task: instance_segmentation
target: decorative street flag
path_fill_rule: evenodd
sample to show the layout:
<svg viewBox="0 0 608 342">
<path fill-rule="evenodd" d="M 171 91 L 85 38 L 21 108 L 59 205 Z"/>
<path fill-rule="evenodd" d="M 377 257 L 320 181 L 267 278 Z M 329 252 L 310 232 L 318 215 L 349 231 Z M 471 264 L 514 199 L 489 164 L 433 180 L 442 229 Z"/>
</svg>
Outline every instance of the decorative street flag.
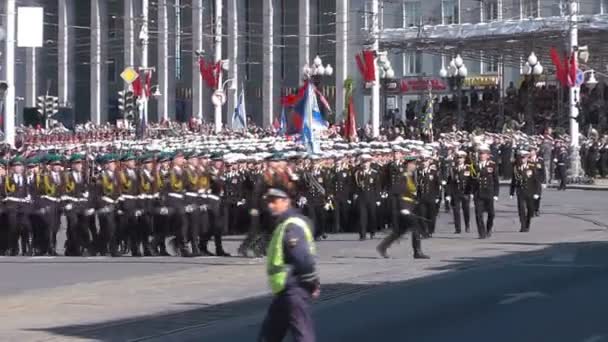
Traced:
<svg viewBox="0 0 608 342">
<path fill-rule="evenodd" d="M 308 82 L 307 85 L 304 96 L 296 106 L 296 112 L 302 116 L 303 122 L 301 133 L 302 139 L 307 148 L 308 153 L 312 154 L 316 154 L 320 153 L 320 134 L 328 127 L 327 123 L 323 118 L 315 94 L 315 88 L 312 82 Z"/>
<path fill-rule="evenodd" d="M 239 100 L 237 106 L 234 111 L 232 122 L 232 129 L 247 129 L 247 116 L 245 104 L 245 99 L 244 90 L 242 90 L 239 96 Z"/>
<path fill-rule="evenodd" d="M 279 135 L 281 136 L 285 136 L 287 132 L 287 121 L 285 113 L 285 108 L 286 107 L 282 106 L 281 116 L 280 118 Z"/>
<path fill-rule="evenodd" d="M 347 110 L 343 130 L 343 134 L 344 138 L 351 142 L 357 141 L 356 113 L 353 101 L 352 88 L 353 81 L 350 78 L 344 81 L 345 93 L 345 98 L 347 105 Z"/>
</svg>

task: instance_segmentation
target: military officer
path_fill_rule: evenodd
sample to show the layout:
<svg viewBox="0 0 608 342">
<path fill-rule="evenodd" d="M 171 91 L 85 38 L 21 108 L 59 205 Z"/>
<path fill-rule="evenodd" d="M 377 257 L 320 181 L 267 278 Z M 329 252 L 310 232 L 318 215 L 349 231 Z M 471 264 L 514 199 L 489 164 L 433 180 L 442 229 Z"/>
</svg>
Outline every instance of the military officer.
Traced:
<svg viewBox="0 0 608 342">
<path fill-rule="evenodd" d="M 498 200 L 500 186 L 495 162 L 489 159 L 490 149 L 487 145 L 481 145 L 478 149 L 479 159 L 473 171 L 474 175 L 472 178 L 472 195 L 474 200 L 476 221 L 480 240 L 491 236 L 492 232 L 493 224 L 495 213 L 494 206 L 494 202 Z M 483 215 L 487 213 L 487 221 L 484 222 Z"/>
<path fill-rule="evenodd" d="M 461 211 L 464 222 L 466 232 L 470 231 L 469 219 L 470 215 L 470 191 L 471 165 L 465 163 L 467 153 L 463 151 L 458 151 L 456 154 L 456 163 L 448 172 L 449 174 L 447 183 L 447 198 L 452 204 L 455 227 L 455 233 L 460 234 L 461 232 Z"/>
<path fill-rule="evenodd" d="M 538 198 L 534 199 L 534 215 L 538 217 L 542 195 L 542 190 L 547 180 L 545 171 L 546 167 L 544 159 L 538 155 L 538 147 L 535 145 L 531 145 L 528 150 L 529 152 L 528 162 L 534 165 L 536 177 L 538 178 L 541 183 L 541 186 L 538 190 Z"/>
<path fill-rule="evenodd" d="M 356 204 L 359 214 L 359 234 L 360 240 L 365 240 L 369 228 L 370 238 L 374 237 L 377 226 L 377 210 L 379 198 L 379 192 L 378 190 L 380 178 L 379 172 L 371 167 L 372 157 L 368 154 L 362 154 L 359 159 L 362 165 L 355 173 L 356 195 Z"/>
<path fill-rule="evenodd" d="M 436 221 L 441 193 L 441 180 L 437 166 L 429 153 L 425 153 L 422 157 L 422 164 L 418 173 L 418 191 L 419 201 L 417 206 L 418 214 L 425 219 L 423 223 L 425 227 L 424 233 L 426 237 L 432 237 L 435 231 Z"/>
<path fill-rule="evenodd" d="M 98 162 L 103 166 L 103 170 L 98 176 L 96 182 L 96 196 L 97 200 L 96 209 L 100 227 L 97 251 L 102 255 L 109 253 L 112 257 L 117 257 L 121 255 L 119 251 L 119 238 L 116 231 L 117 227 L 117 214 L 121 189 L 117 174 L 117 164 L 118 156 L 111 154 L 103 155 Z"/>
<path fill-rule="evenodd" d="M 513 178 L 511 182 L 510 193 L 511 199 L 515 193 L 517 193 L 518 211 L 521 227 L 520 232 L 529 232 L 531 220 L 535 212 L 535 201 L 540 197 L 539 193 L 542 185 L 536 164 L 529 162 L 529 152 L 523 149 L 518 151 L 518 161 L 514 167 Z"/>
</svg>

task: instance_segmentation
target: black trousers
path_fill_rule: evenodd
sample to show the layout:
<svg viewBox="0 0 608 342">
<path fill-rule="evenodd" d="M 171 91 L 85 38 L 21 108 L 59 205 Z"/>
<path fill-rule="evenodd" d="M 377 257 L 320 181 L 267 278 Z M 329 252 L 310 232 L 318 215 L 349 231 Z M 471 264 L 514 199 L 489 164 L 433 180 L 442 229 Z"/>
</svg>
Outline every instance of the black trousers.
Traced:
<svg viewBox="0 0 608 342">
<path fill-rule="evenodd" d="M 19 240 L 21 243 L 22 253 L 27 252 L 28 247 L 31 246 L 31 239 L 32 227 L 29 215 L 19 208 L 15 207 L 7 209 L 7 214 L 6 221 L 8 228 L 8 250 L 10 255 L 18 255 L 19 251 Z"/>
<path fill-rule="evenodd" d="M 377 226 L 377 210 L 378 208 L 376 202 L 373 198 L 367 197 L 358 197 L 357 207 L 359 211 L 359 234 L 361 238 L 365 238 L 368 231 L 373 234 L 376 230 Z"/>
<path fill-rule="evenodd" d="M 73 208 L 73 209 L 65 211 L 67 221 L 66 242 L 66 246 L 65 255 L 73 255 L 77 256 L 82 255 L 83 249 L 92 252 L 93 250 L 91 243 L 89 221 L 89 217 L 85 215 L 82 208 Z"/>
<path fill-rule="evenodd" d="M 438 207 L 436 201 L 428 200 L 424 200 L 418 203 L 417 210 L 418 215 L 426 219 L 423 224 L 424 228 L 425 226 L 424 233 L 427 235 L 431 235 L 435 233 L 436 220 L 438 212 Z"/>
<path fill-rule="evenodd" d="M 314 237 L 318 238 L 326 234 L 325 228 L 326 222 L 326 211 L 324 208 L 324 204 L 318 203 L 313 203 L 305 205 L 305 210 L 306 216 L 308 216 L 313 223 L 314 227 Z"/>
<path fill-rule="evenodd" d="M 188 228 L 188 239 L 190 240 L 193 254 L 200 254 L 199 247 L 200 243 L 201 221 L 202 214 L 198 206 L 193 212 L 186 213 L 187 224 Z"/>
<path fill-rule="evenodd" d="M 351 227 L 352 221 L 350 216 L 351 214 L 352 205 L 345 199 L 336 199 L 334 203 L 334 210 L 333 214 L 334 216 L 333 233 L 346 232 L 354 231 Z"/>
<path fill-rule="evenodd" d="M 517 195 L 518 213 L 520 221 L 521 227 L 521 231 L 525 232 L 529 231 L 530 227 L 531 220 L 534 215 L 536 208 L 536 202 L 531 195 L 526 194 L 522 193 L 518 193 Z"/>
<path fill-rule="evenodd" d="M 470 223 L 469 225 L 470 219 L 470 200 L 469 196 L 462 194 L 464 195 L 455 195 L 452 199 L 452 207 L 456 232 L 459 233 L 461 232 L 461 213 L 464 220 L 465 227 L 466 231 L 469 231 Z"/>
<path fill-rule="evenodd" d="M 117 255 L 118 252 L 119 238 L 116 233 L 117 225 L 117 215 L 113 209 L 108 212 L 99 213 L 98 216 L 100 229 L 99 233 L 98 246 L 98 250 L 101 255 L 103 255 L 109 252 L 113 255 Z"/>
<path fill-rule="evenodd" d="M 220 201 L 215 199 L 207 199 L 207 211 L 208 229 L 206 233 L 201 236 L 201 250 L 206 251 L 208 250 L 207 246 L 209 241 L 213 238 L 217 254 L 221 254 L 224 253 L 222 239 L 222 227 L 220 223 L 222 219 L 220 209 Z"/>
<path fill-rule="evenodd" d="M 558 190 L 565 190 L 566 188 L 567 175 L 566 170 L 566 166 L 564 165 L 558 165 L 557 168 L 557 175 L 560 180 L 560 184 L 559 185 Z"/>
<path fill-rule="evenodd" d="M 477 198 L 477 196 L 474 200 L 475 206 L 475 212 L 476 220 L 479 236 L 481 238 L 485 238 L 491 235 L 495 213 L 494 206 L 494 202 L 493 198 Z M 483 218 L 484 213 L 487 213 L 487 220 L 485 223 Z"/>
<path fill-rule="evenodd" d="M 400 213 L 398 221 L 398 226 L 394 227 L 389 235 L 383 239 L 379 246 L 380 249 L 387 249 L 396 241 L 402 237 L 406 233 L 411 231 L 412 235 L 412 248 L 414 253 L 421 252 L 421 243 L 419 219 L 416 218 L 411 215 L 404 215 Z"/>
</svg>

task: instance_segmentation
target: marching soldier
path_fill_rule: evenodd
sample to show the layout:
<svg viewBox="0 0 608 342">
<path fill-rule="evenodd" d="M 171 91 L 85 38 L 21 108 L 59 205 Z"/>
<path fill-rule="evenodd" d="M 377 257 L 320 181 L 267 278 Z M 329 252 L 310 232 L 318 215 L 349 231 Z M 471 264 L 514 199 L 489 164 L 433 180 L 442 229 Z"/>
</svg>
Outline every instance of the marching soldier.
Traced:
<svg viewBox="0 0 608 342">
<path fill-rule="evenodd" d="M 135 155 L 128 153 L 121 158 L 122 164 L 122 168 L 117 172 L 121 193 L 119 198 L 118 225 L 119 229 L 117 233 L 120 240 L 127 242 L 132 255 L 139 258 L 142 255 L 139 248 L 141 234 L 139 231 L 141 227 L 140 220 L 143 215 L 142 204 L 139 197 L 140 183 L 136 168 Z"/>
<path fill-rule="evenodd" d="M 96 233 L 94 216 L 94 209 L 90 206 L 88 187 L 83 170 L 83 164 L 84 156 L 80 154 L 74 154 L 69 158 L 70 169 L 65 171 L 63 176 L 64 180 L 64 187 L 62 199 L 63 207 L 67 221 L 67 237 L 65 253 L 66 256 L 86 256 L 95 255 L 95 249 L 91 238 L 96 239 Z"/>
<path fill-rule="evenodd" d="M 47 155 L 46 162 L 48 166 L 47 170 L 41 172 L 39 180 L 37 182 L 38 196 L 36 197 L 37 203 L 37 213 L 39 218 L 37 228 L 37 233 L 42 233 L 41 239 L 37 239 L 40 244 L 38 247 L 44 255 L 57 255 L 56 250 L 56 236 L 60 225 L 59 212 L 63 186 L 61 157 L 57 155 Z"/>
<path fill-rule="evenodd" d="M 170 210 L 168 202 L 170 202 L 168 195 L 170 187 L 170 178 L 169 176 L 171 157 L 170 153 L 159 153 L 157 163 L 154 173 L 155 181 L 158 195 L 152 199 L 153 223 L 153 232 L 152 253 L 161 256 L 167 256 L 171 255 L 167 251 L 165 241 L 169 235 L 170 219 Z"/>
<path fill-rule="evenodd" d="M 325 176 L 324 172 L 321 168 L 318 159 L 313 160 L 311 169 L 304 171 L 301 185 L 302 187 L 301 191 L 304 195 L 305 200 L 303 203 L 304 211 L 314 224 L 315 227 L 314 236 L 317 241 L 321 238 L 325 239 L 327 236 L 325 232 L 325 214 L 326 212 L 324 207 L 327 201 L 326 191 L 324 186 Z"/>
<path fill-rule="evenodd" d="M 529 232 L 531 219 L 534 215 L 535 209 L 535 201 L 540 197 L 539 193 L 541 188 L 542 181 L 541 183 L 536 165 L 528 161 L 529 152 L 521 149 L 518 153 L 519 160 L 514 169 L 513 178 L 511 182 L 510 193 L 511 199 L 517 190 L 518 212 L 520 220 L 521 226 L 520 232 Z"/>
<path fill-rule="evenodd" d="M 186 181 L 185 182 L 185 215 L 187 220 L 188 232 L 188 237 L 191 243 L 192 249 L 191 256 L 200 256 L 201 254 L 199 249 L 200 243 L 200 239 L 201 217 L 200 212 L 201 210 L 199 188 L 199 181 L 200 173 L 198 155 L 195 153 L 191 153 L 187 155 L 187 163 L 184 169 Z"/>
<path fill-rule="evenodd" d="M 456 154 L 456 164 L 450 169 L 447 184 L 447 200 L 451 202 L 452 206 L 455 226 L 455 234 L 461 234 L 461 211 L 464 220 L 465 230 L 468 234 L 470 230 L 469 220 L 470 214 L 470 182 L 472 166 L 465 163 L 467 153 L 463 151 L 458 151 Z"/>
<path fill-rule="evenodd" d="M 360 240 L 366 240 L 367 230 L 369 228 L 370 238 L 373 239 L 377 225 L 377 203 L 379 199 L 378 192 L 380 177 L 379 173 L 371 167 L 371 163 L 372 157 L 364 153 L 360 158 L 363 164 L 362 167 L 355 172 L 355 182 L 357 189 L 356 207 L 358 208 L 359 214 L 359 234 Z"/>
<path fill-rule="evenodd" d="M 418 189 L 419 202 L 417 208 L 420 216 L 426 219 L 424 222 L 425 227 L 424 234 L 428 237 L 432 237 L 435 231 L 436 221 L 441 193 L 441 182 L 439 172 L 436 164 L 432 160 L 430 156 L 426 155 L 424 157 L 422 166 L 419 171 L 418 182 L 419 182 Z"/>
<path fill-rule="evenodd" d="M 155 172 L 154 167 L 155 158 L 153 154 L 145 154 L 140 157 L 141 165 L 138 171 L 139 187 L 139 210 L 143 211 L 139 219 L 136 239 L 137 244 L 141 243 L 144 251 L 144 256 L 152 256 L 157 254 L 151 240 L 154 234 L 154 216 L 156 212 L 156 204 L 159 199 L 159 194 L 161 183 Z"/>
<path fill-rule="evenodd" d="M 167 203 L 171 210 L 171 226 L 174 226 L 176 230 L 177 243 L 181 256 L 189 257 L 192 256 L 191 252 L 187 249 L 188 239 L 188 221 L 186 216 L 186 212 L 185 191 L 185 184 L 187 181 L 187 176 L 184 170 L 185 158 L 185 154 L 181 151 L 176 151 L 173 156 L 172 166 L 169 172 L 169 179 Z"/>
<path fill-rule="evenodd" d="M 117 214 L 121 189 L 117 174 L 117 155 L 109 154 L 102 157 L 99 161 L 103 166 L 103 170 L 98 176 L 96 183 L 97 212 L 98 216 L 100 230 L 97 250 L 101 256 L 109 253 L 113 257 L 117 257 L 121 255 L 119 251 L 119 238 L 116 231 L 117 227 Z"/>
<path fill-rule="evenodd" d="M 31 226 L 29 214 L 31 199 L 26 178 L 24 173 L 23 160 L 19 155 L 11 159 L 9 163 L 10 170 L 4 178 L 4 190 L 5 196 L 8 232 L 8 255 L 15 256 L 19 254 L 19 242 L 21 242 L 21 251 L 22 255 L 31 255 Z"/>
<path fill-rule="evenodd" d="M 478 150 L 479 154 L 479 161 L 474 169 L 475 177 L 473 177 L 472 192 L 475 208 L 476 221 L 480 240 L 491 236 L 495 214 L 494 206 L 494 202 L 498 200 L 499 192 L 499 184 L 498 173 L 495 162 L 489 159 L 490 149 L 486 146 L 480 146 Z M 483 215 L 487 212 L 487 220 L 485 223 Z"/>
<path fill-rule="evenodd" d="M 206 196 L 207 201 L 208 231 L 201 240 L 201 252 L 204 254 L 213 255 L 213 254 L 208 251 L 208 243 L 213 237 L 215 246 L 216 253 L 215 255 L 227 257 L 231 255 L 223 249 L 222 234 L 222 226 L 220 225 L 221 213 L 221 195 L 223 191 L 223 182 L 221 178 L 223 171 L 223 163 L 220 155 L 212 155 L 211 158 L 213 165 L 209 165 L 207 172 L 211 180 L 208 192 Z"/>
<path fill-rule="evenodd" d="M 566 146 L 560 145 L 557 150 L 557 154 L 554 160 L 556 167 L 557 177 L 559 178 L 560 182 L 558 190 L 566 190 L 567 177 L 566 170 L 568 162 L 568 152 Z"/>
<path fill-rule="evenodd" d="M 381 257 L 388 258 L 387 249 L 397 240 L 408 231 L 412 231 L 412 246 L 415 259 L 428 259 L 429 257 L 422 252 L 420 232 L 418 222 L 420 221 L 414 214 L 417 203 L 417 191 L 415 178 L 416 162 L 416 157 L 411 156 L 406 158 L 405 172 L 401 172 L 394 186 L 393 190 L 400 193 L 399 202 L 399 220 L 398 225 L 394 227 L 391 233 L 378 245 L 377 250 Z"/>
<path fill-rule="evenodd" d="M 546 168 L 544 159 L 538 155 L 538 147 L 534 146 L 529 146 L 529 153 L 528 162 L 533 165 L 534 165 L 536 177 L 537 177 L 541 184 L 538 190 L 538 198 L 534 199 L 534 216 L 539 216 L 539 212 L 542 195 L 542 190 L 546 181 L 546 174 L 545 170 Z"/>
<path fill-rule="evenodd" d="M 345 232 L 349 230 L 353 221 L 351 218 L 352 208 L 352 203 L 351 198 L 352 194 L 353 176 L 352 171 L 346 160 L 344 159 L 337 162 L 338 164 L 333 174 L 333 180 L 331 190 L 331 195 L 334 205 L 334 232 Z"/>
</svg>

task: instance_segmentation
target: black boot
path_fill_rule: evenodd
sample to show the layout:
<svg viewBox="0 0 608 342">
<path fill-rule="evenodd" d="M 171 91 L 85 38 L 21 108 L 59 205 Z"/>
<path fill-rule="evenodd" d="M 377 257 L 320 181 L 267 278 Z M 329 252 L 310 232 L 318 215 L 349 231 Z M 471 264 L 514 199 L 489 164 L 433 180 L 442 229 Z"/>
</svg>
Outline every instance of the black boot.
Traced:
<svg viewBox="0 0 608 342">
<path fill-rule="evenodd" d="M 415 250 L 414 253 L 414 259 L 430 259 L 430 257 L 422 252 L 421 250 Z"/>
</svg>

